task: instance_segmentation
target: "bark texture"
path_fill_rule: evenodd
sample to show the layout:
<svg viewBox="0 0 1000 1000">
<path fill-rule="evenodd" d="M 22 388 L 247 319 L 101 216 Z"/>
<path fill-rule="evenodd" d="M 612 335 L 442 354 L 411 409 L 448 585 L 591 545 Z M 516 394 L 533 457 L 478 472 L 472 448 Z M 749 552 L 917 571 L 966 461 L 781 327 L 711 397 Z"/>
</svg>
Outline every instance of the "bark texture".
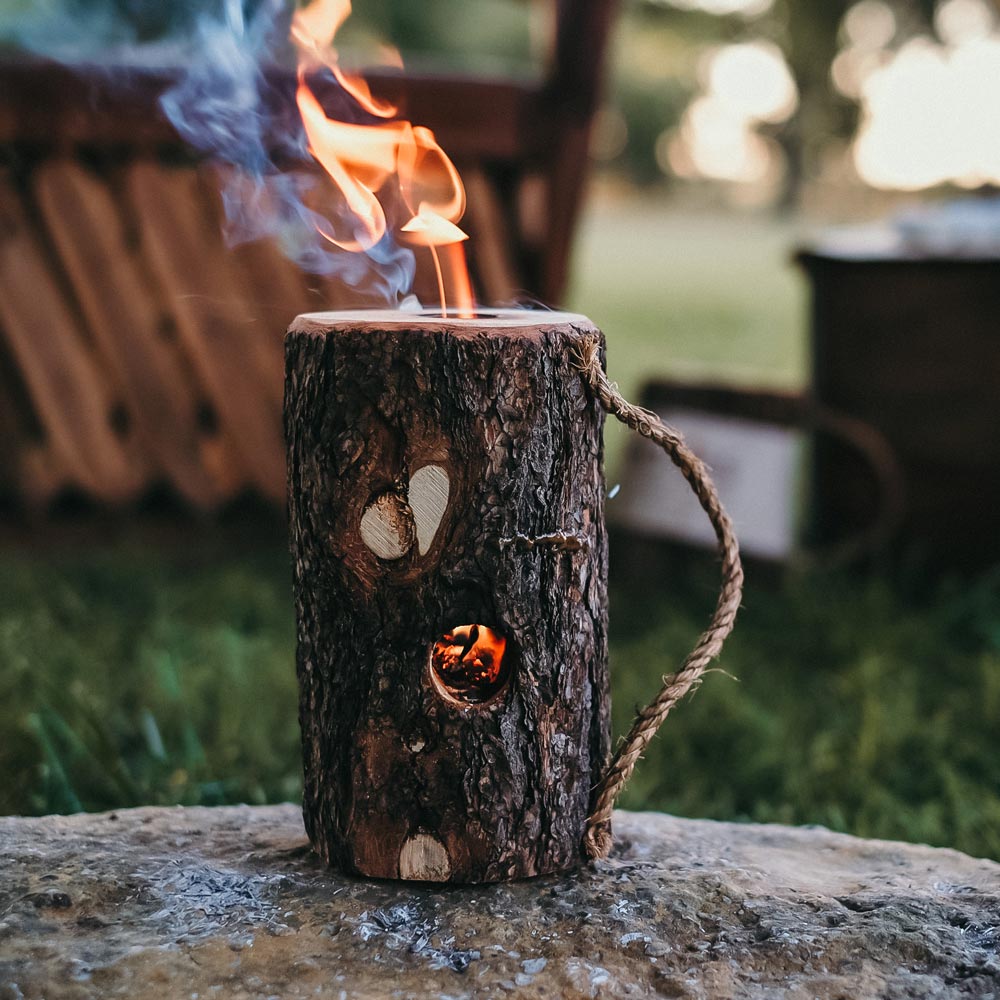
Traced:
<svg viewBox="0 0 1000 1000">
<path fill-rule="evenodd" d="M 475 321 L 433 319 L 396 313 L 314 314 L 297 318 L 286 339 L 285 427 L 288 452 L 289 514 L 298 625 L 298 670 L 305 773 L 304 824 L 315 849 L 332 864 L 370 876 L 464 882 L 494 881 L 567 869 L 582 861 L 581 842 L 592 789 L 606 765 L 609 743 L 602 411 L 572 366 L 570 351 L 584 338 L 600 334 L 583 316 L 510 311 Z M 430 662 L 433 646 L 455 626 L 484 625 L 506 639 L 501 677 L 479 704 L 442 685 Z"/>
</svg>

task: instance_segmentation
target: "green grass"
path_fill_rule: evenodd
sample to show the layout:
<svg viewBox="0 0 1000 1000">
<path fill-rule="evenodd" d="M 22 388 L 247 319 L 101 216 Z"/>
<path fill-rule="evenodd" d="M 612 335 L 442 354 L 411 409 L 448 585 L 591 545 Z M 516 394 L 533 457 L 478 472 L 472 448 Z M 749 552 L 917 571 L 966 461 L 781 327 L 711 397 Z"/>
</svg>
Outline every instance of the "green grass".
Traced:
<svg viewBox="0 0 1000 1000">
<path fill-rule="evenodd" d="M 717 671 L 673 713 L 636 773 L 622 804 L 695 816 L 819 823 L 858 834 L 926 841 L 1000 859 L 1000 572 L 965 583 L 910 578 L 792 577 L 775 588 L 751 580 L 736 632 Z M 252 553 L 198 538 L 182 553 L 163 544 L 118 544 L 108 548 L 6 552 L 0 561 L 0 813 L 93 810 L 148 803 L 266 802 L 297 797 L 300 779 L 294 667 L 294 628 L 287 559 L 278 543 Z M 791 236 L 787 226 L 760 219 L 697 219 L 648 206 L 604 202 L 591 210 L 579 255 L 574 306 L 591 315 L 608 332 L 611 370 L 629 393 L 646 373 L 735 378 L 785 385 L 801 383 L 806 369 L 800 284 L 784 263 Z M 649 699 L 661 674 L 675 668 L 708 618 L 716 584 L 712 559 L 665 571 L 669 586 L 619 579 L 612 598 L 612 664 L 616 731 L 623 732 L 635 706 Z"/>
<path fill-rule="evenodd" d="M 684 815 L 816 823 L 866 835 L 919 840 L 1000 858 L 1000 573 L 971 585 L 943 585 L 920 597 L 907 597 L 878 579 L 796 578 L 777 590 L 751 585 L 737 630 L 720 666 L 673 715 L 638 769 L 623 805 L 666 809 Z M 26 555 L 6 557 L 0 580 L 0 775 L 0 813 L 93 810 L 149 803 L 262 802 L 295 798 L 300 787 L 292 624 L 287 557 L 279 550 L 223 558 L 210 550 L 194 563 L 144 548 L 119 547 L 111 551 L 82 551 L 56 562 Z M 678 574 L 678 585 L 656 591 L 621 583 L 612 597 L 612 664 L 616 731 L 625 730 L 635 706 L 651 697 L 661 674 L 675 667 L 704 623 L 713 600 L 714 570 L 708 561 Z"/>
<path fill-rule="evenodd" d="M 803 385 L 807 372 L 803 281 L 791 260 L 796 235 L 792 224 L 770 216 L 691 213 L 670 208 L 668 203 L 608 193 L 592 200 L 583 218 L 575 256 L 570 306 L 590 316 L 607 333 L 610 371 L 625 391 L 633 391 L 642 377 L 655 374 L 783 387 Z"/>
<path fill-rule="evenodd" d="M 0 580 L 0 724 L 6 738 L 0 742 L 0 812 L 66 812 L 151 803 L 263 802 L 294 797 L 298 792 L 293 618 L 285 556 L 274 549 L 254 556 L 225 556 L 203 546 L 198 562 L 173 557 L 159 549 L 119 547 L 109 551 L 82 551 L 66 558 L 7 556 Z"/>
<path fill-rule="evenodd" d="M 862 835 L 954 846 L 973 854 L 1000 858 L 1000 599 L 1000 572 L 971 583 L 950 582 L 905 598 L 905 587 L 875 578 L 863 582 L 847 577 L 790 579 L 775 592 L 750 585 L 738 625 L 716 673 L 672 715 L 649 757 L 638 769 L 622 805 L 661 808 L 683 815 L 819 824 Z M 666 606 L 662 594 L 642 602 L 633 594 L 614 605 L 613 665 L 616 730 L 628 725 L 630 708 L 648 698 L 650 675 L 668 667 L 686 649 L 710 602 L 711 578 L 707 578 L 695 608 L 688 586 L 678 586 Z M 644 632 L 644 624 L 667 610 L 666 621 Z M 636 633 L 624 638 L 631 621 Z"/>
</svg>

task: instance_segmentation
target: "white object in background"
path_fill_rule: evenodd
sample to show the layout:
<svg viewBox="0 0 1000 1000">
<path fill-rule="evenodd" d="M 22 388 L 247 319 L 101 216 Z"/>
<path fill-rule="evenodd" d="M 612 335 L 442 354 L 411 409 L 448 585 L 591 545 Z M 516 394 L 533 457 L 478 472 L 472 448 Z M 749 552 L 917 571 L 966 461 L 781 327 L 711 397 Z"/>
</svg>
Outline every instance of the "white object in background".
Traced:
<svg viewBox="0 0 1000 1000">
<path fill-rule="evenodd" d="M 690 448 L 708 465 L 723 504 L 733 520 L 743 553 L 771 559 L 787 558 L 794 549 L 801 432 L 773 424 L 680 408 L 658 411 L 665 422 L 681 432 Z M 615 522 L 641 533 L 707 546 L 715 546 L 714 531 L 686 481 L 658 447 L 644 440 L 630 453 L 620 497 L 615 503 Z"/>
</svg>

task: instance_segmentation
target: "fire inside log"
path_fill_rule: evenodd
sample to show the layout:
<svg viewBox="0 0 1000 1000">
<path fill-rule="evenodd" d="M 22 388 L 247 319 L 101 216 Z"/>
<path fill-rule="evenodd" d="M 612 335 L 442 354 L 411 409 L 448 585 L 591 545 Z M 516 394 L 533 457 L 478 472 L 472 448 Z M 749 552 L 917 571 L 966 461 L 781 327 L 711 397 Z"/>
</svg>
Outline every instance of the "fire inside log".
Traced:
<svg viewBox="0 0 1000 1000">
<path fill-rule="evenodd" d="M 290 534 L 294 560 L 306 829 L 317 852 L 337 867 L 373 877 L 482 883 L 564 870 L 583 862 L 582 838 L 592 795 L 609 752 L 607 645 L 607 567 L 602 460 L 603 412 L 573 366 L 574 353 L 599 332 L 583 317 L 559 313 L 502 310 L 476 320 L 382 311 L 313 314 L 297 318 L 286 339 L 286 401 Z"/>
<path fill-rule="evenodd" d="M 509 663 L 505 661 L 506 639 L 496 631 L 485 626 L 474 624 L 455 627 L 435 643 L 432 653 L 431 664 L 437 678 L 449 696 L 460 702 L 475 704 L 487 701 L 501 689 L 509 674 Z"/>
</svg>

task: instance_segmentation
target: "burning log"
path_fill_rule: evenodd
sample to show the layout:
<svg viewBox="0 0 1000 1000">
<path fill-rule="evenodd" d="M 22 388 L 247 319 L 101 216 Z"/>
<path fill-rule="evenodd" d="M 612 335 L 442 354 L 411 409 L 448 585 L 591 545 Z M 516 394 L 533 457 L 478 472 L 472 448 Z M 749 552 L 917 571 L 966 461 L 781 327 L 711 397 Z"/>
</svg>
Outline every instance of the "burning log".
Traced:
<svg viewBox="0 0 1000 1000">
<path fill-rule="evenodd" d="M 327 861 L 367 876 L 481 883 L 568 869 L 583 860 L 582 840 L 593 788 L 606 766 L 609 744 L 602 413 L 573 364 L 574 351 L 599 334 L 585 318 L 561 313 L 505 311 L 467 320 L 393 312 L 319 313 L 297 317 L 286 339 L 285 427 L 288 451 L 289 512 L 299 630 L 298 664 L 305 775 L 304 816 L 312 844 Z"/>
<path fill-rule="evenodd" d="M 332 247 L 370 252 L 394 227 L 396 238 L 431 254 L 443 315 L 384 312 L 306 314 L 297 318 L 286 337 L 285 417 L 290 519 L 298 624 L 298 667 L 305 778 L 304 819 L 313 846 L 327 861 L 368 876 L 484 883 L 562 870 L 610 851 L 612 805 L 669 709 L 695 684 L 733 626 L 742 580 L 736 540 L 704 466 L 675 432 L 624 399 L 604 375 L 602 335 L 583 317 L 557 313 L 476 313 L 459 227 L 466 201 L 460 177 L 429 129 L 395 117 L 396 108 L 373 98 L 363 80 L 342 75 L 331 42 L 350 5 L 344 0 L 297 10 L 291 30 L 301 58 L 296 98 L 311 155 L 325 168 L 347 212 L 323 213 L 316 230 Z M 689 481 L 716 532 L 723 558 L 723 584 L 712 624 L 678 670 L 640 713 L 608 769 L 607 562 L 603 517 L 602 408 L 662 448 Z M 319 61 L 378 125 L 329 118 L 308 81 L 308 67 Z M 392 223 L 397 200 L 409 221 Z"/>
</svg>

